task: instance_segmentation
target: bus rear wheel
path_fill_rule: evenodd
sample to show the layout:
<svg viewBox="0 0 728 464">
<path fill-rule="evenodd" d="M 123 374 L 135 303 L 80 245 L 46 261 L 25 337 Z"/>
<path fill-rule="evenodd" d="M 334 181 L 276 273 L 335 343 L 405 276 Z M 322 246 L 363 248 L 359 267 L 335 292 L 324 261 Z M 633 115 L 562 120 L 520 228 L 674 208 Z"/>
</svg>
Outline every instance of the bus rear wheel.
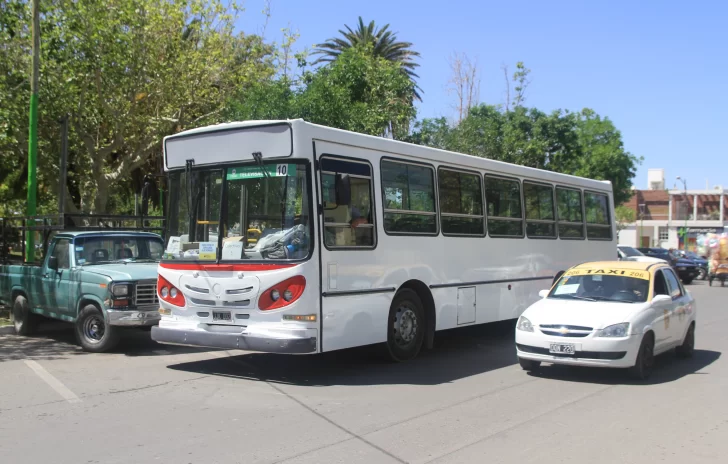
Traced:
<svg viewBox="0 0 728 464">
<path fill-rule="evenodd" d="M 396 362 L 408 361 L 416 357 L 421 349 L 424 338 L 426 326 L 422 301 L 416 292 L 410 289 L 403 289 L 397 293 L 390 308 L 388 321 L 387 350 L 390 359 Z"/>
</svg>

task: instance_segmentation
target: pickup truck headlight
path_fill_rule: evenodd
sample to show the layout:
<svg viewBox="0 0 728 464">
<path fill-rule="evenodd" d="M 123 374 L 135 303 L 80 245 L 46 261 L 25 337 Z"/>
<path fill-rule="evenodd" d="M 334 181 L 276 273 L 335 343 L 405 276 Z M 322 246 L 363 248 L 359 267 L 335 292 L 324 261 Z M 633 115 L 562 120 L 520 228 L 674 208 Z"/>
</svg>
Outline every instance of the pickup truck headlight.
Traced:
<svg viewBox="0 0 728 464">
<path fill-rule="evenodd" d="M 129 297 L 132 293 L 131 286 L 133 285 L 129 284 L 112 284 L 111 288 L 111 292 L 114 297 Z"/>
<path fill-rule="evenodd" d="M 596 334 L 597 337 L 625 337 L 629 335 L 629 323 L 619 323 L 621 324 L 616 324 L 606 327 Z"/>
</svg>

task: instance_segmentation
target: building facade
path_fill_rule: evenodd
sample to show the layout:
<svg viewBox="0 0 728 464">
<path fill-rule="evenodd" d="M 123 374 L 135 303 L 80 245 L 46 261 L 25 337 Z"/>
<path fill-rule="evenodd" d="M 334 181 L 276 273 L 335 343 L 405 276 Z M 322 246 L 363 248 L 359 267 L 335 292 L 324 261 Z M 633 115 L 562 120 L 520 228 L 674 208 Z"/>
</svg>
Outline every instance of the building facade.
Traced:
<svg viewBox="0 0 728 464">
<path fill-rule="evenodd" d="M 686 249 L 694 251 L 697 237 L 699 234 L 728 232 L 728 202 L 726 198 L 727 191 L 722 187 L 698 190 L 681 188 L 665 189 L 664 169 L 650 169 L 648 173 L 648 190 L 633 190 L 633 196 L 624 206 L 634 211 L 635 221 L 630 223 L 618 223 L 619 233 L 619 244 L 637 247 L 656 247 Z"/>
</svg>

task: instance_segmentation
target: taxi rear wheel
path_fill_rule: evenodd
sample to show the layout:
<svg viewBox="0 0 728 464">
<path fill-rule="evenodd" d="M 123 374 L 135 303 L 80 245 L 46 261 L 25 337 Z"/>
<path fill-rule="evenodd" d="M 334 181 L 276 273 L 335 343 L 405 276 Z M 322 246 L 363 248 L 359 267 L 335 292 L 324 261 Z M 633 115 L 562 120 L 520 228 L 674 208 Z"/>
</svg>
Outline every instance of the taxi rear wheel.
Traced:
<svg viewBox="0 0 728 464">
<path fill-rule="evenodd" d="M 644 336 L 639 349 L 635 364 L 630 370 L 630 375 L 637 380 L 647 380 L 651 375 L 654 365 L 654 341 L 652 333 L 649 333 Z"/>
<path fill-rule="evenodd" d="M 519 363 L 522 369 L 529 372 L 538 370 L 539 366 L 540 368 L 541 362 L 539 361 L 534 361 L 521 358 L 519 358 Z"/>
<path fill-rule="evenodd" d="M 676 353 L 678 357 L 684 358 L 688 358 L 692 357 L 694 353 L 695 333 L 695 326 L 693 322 L 690 326 L 685 336 L 684 340 L 682 344 L 676 348 Z"/>
</svg>

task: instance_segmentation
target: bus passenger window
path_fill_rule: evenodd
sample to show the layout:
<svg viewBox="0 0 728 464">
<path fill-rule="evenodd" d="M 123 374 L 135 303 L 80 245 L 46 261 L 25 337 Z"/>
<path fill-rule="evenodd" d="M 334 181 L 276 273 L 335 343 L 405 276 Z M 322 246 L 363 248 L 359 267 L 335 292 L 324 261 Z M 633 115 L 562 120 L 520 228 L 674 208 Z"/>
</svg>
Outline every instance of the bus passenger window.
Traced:
<svg viewBox="0 0 728 464">
<path fill-rule="evenodd" d="M 611 228 L 608 201 L 607 195 L 589 192 L 585 192 L 584 197 L 586 210 L 587 238 L 594 239 L 611 240 Z"/>
<path fill-rule="evenodd" d="M 529 238 L 556 238 L 556 234 L 553 187 L 549 185 L 537 184 L 524 181 L 523 185 L 524 193 L 526 216 L 526 233 Z"/>
<path fill-rule="evenodd" d="M 397 234 L 426 235 L 436 235 L 438 231 L 435 203 L 434 182 L 434 171 L 431 167 L 387 160 L 381 160 L 381 173 L 384 199 L 384 228 L 387 232 Z"/>
<path fill-rule="evenodd" d="M 582 208 L 581 192 L 577 190 L 556 187 L 558 214 L 558 223 L 559 237 L 563 239 L 584 239 L 584 230 Z"/>
<path fill-rule="evenodd" d="M 372 203 L 372 191 L 371 166 L 365 162 L 351 161 L 328 157 L 321 157 L 321 187 L 324 215 L 324 242 L 327 248 L 373 248 L 375 243 L 375 236 L 374 217 Z"/>
<path fill-rule="evenodd" d="M 488 216 L 488 234 L 495 237 L 523 237 L 523 222 L 520 191 L 520 182 L 516 180 L 507 179 L 490 176 L 486 176 L 485 184 L 487 212 Z"/>
<path fill-rule="evenodd" d="M 458 235 L 481 236 L 485 234 L 481 183 L 479 175 L 459 172 L 441 168 L 438 173 L 438 184 L 440 203 L 442 231 L 444 235 Z"/>
</svg>

